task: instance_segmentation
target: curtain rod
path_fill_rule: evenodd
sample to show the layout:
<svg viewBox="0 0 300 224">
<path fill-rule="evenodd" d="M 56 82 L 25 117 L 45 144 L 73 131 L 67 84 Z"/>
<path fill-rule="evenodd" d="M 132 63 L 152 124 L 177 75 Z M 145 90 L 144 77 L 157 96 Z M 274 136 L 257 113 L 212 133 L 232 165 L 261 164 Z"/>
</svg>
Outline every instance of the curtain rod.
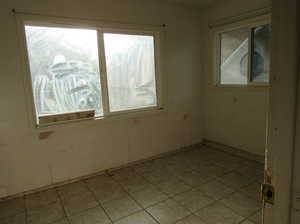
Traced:
<svg viewBox="0 0 300 224">
<path fill-rule="evenodd" d="M 14 7 L 12 10 L 13 15 L 14 14 L 26 15 L 41 16 L 45 16 L 57 18 L 71 19 L 86 20 L 86 21 L 91 20 L 95 20 L 101 22 L 113 23 L 117 24 L 130 25 L 139 25 L 139 26 L 143 25 L 157 27 L 164 27 L 164 28 L 168 25 L 164 24 L 145 24 L 133 23 L 129 23 L 118 21 L 103 20 L 99 19 L 90 18 L 72 17 L 63 16 L 59 16 L 48 14 L 31 13 L 27 12 L 17 11 Z"/>
<path fill-rule="evenodd" d="M 244 13 L 243 13 L 233 16 L 221 19 L 218 20 L 207 25 L 211 29 L 226 25 L 248 19 L 254 18 L 258 16 L 261 16 L 271 14 L 272 10 L 272 8 L 270 7 L 264 7 L 266 8 L 262 8 L 255 10 L 248 11 Z"/>
</svg>

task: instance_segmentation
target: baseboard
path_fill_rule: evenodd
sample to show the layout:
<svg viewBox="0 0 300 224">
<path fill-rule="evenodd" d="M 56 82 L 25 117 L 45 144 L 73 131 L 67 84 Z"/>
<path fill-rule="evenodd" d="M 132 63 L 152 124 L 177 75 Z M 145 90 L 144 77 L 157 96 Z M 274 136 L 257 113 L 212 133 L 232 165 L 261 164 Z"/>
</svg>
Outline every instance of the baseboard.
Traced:
<svg viewBox="0 0 300 224">
<path fill-rule="evenodd" d="M 87 175 L 79 177 L 64 181 L 56 183 L 42 187 L 31 190 L 25 191 L 21 193 L 19 193 L 1 198 L 0 197 L 0 202 L 13 199 L 16 198 L 22 197 L 25 195 L 36 193 L 47 190 L 51 189 L 75 182 L 80 181 L 91 178 L 96 176 L 114 171 L 119 169 L 128 167 L 156 159 L 161 158 L 175 154 L 179 152 L 189 150 L 193 148 L 198 148 L 204 144 L 202 143 L 198 143 L 185 147 L 184 147 L 167 152 L 162 153 L 145 159 L 143 159 L 128 163 L 124 165 L 104 170 L 100 171 Z"/>
<path fill-rule="evenodd" d="M 237 156 L 244 158 L 261 163 L 263 164 L 265 161 L 263 156 L 248 152 L 241 149 L 236 148 L 229 146 L 216 142 L 206 139 L 203 140 L 203 145 L 209 146 L 209 147 L 223 151 L 234 155 Z"/>
</svg>

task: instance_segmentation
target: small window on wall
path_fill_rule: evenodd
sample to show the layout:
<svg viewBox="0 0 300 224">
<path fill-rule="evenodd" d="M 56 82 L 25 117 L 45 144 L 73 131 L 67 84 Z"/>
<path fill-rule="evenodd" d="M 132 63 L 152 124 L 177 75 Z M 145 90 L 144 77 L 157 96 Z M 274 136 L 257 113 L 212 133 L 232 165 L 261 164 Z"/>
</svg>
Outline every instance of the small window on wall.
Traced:
<svg viewBox="0 0 300 224">
<path fill-rule="evenodd" d="M 218 84 L 223 85 L 237 85 L 260 84 L 268 84 L 269 80 L 270 60 L 271 25 L 262 25 L 262 26 L 242 28 L 226 32 L 219 33 L 218 38 L 219 47 L 218 66 L 219 64 L 218 75 L 219 79 Z"/>
<path fill-rule="evenodd" d="M 220 55 L 221 53 L 220 60 L 220 79 L 221 77 L 220 84 L 246 84 L 247 82 L 248 55 L 248 51 L 249 49 L 248 44 L 248 40 L 249 34 L 248 29 L 240 29 L 233 31 L 229 32 L 220 34 L 220 48 L 221 46 Z"/>
<path fill-rule="evenodd" d="M 133 32 L 129 30 L 106 32 L 101 28 L 97 29 L 65 27 L 60 27 L 56 24 L 52 26 L 45 26 L 29 24 L 24 24 L 27 51 L 35 111 L 38 125 L 83 118 L 102 117 L 128 112 L 161 108 L 158 96 L 158 82 L 156 64 L 157 32 Z"/>
</svg>

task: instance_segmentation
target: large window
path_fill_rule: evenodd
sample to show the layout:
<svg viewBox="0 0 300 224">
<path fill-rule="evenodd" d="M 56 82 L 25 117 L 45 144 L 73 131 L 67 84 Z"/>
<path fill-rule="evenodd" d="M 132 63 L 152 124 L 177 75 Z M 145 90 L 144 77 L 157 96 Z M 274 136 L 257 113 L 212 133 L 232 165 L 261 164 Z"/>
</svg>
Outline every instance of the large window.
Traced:
<svg viewBox="0 0 300 224">
<path fill-rule="evenodd" d="M 69 113 L 88 110 L 94 110 L 98 116 L 103 114 L 99 66 L 98 53 L 97 34 L 97 30 L 91 30 L 64 28 L 31 26 L 27 25 L 25 27 L 32 83 L 36 110 L 38 116 L 49 115 L 64 113 Z"/>
<path fill-rule="evenodd" d="M 136 32 L 111 30 L 107 32 L 100 28 L 78 28 L 55 25 L 25 24 L 24 25 L 33 96 L 37 120 L 38 124 L 77 119 L 83 116 L 92 117 L 104 117 L 119 113 L 149 109 L 156 109 L 161 106 L 158 99 L 156 58 L 158 32 Z"/>
<path fill-rule="evenodd" d="M 104 33 L 104 41 L 107 71 L 109 102 L 110 111 L 118 111 L 149 107 L 157 106 L 156 97 L 155 68 L 154 51 L 154 40 L 153 36 L 147 36 L 120 34 Z"/>
<path fill-rule="evenodd" d="M 218 33 L 218 80 L 218 84 L 225 85 L 236 85 L 259 84 L 267 84 L 269 81 L 270 57 L 271 27 L 271 25 L 261 25 L 261 26 L 241 28 L 225 32 Z"/>
</svg>

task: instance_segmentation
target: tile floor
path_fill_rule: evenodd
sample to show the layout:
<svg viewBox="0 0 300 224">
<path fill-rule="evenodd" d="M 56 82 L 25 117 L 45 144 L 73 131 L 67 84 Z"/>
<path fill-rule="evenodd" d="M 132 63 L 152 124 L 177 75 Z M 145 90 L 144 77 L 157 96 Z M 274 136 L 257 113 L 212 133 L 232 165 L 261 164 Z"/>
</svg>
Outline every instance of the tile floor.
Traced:
<svg viewBox="0 0 300 224">
<path fill-rule="evenodd" d="M 21 198 L 0 202 L 0 224 L 107 224 L 111 223 L 122 224 L 235 224 L 260 224 L 260 211 L 261 203 L 259 197 L 260 183 L 263 177 L 263 165 L 203 146 L 188 150 L 112 172 L 42 192 L 26 195 Z"/>
</svg>

